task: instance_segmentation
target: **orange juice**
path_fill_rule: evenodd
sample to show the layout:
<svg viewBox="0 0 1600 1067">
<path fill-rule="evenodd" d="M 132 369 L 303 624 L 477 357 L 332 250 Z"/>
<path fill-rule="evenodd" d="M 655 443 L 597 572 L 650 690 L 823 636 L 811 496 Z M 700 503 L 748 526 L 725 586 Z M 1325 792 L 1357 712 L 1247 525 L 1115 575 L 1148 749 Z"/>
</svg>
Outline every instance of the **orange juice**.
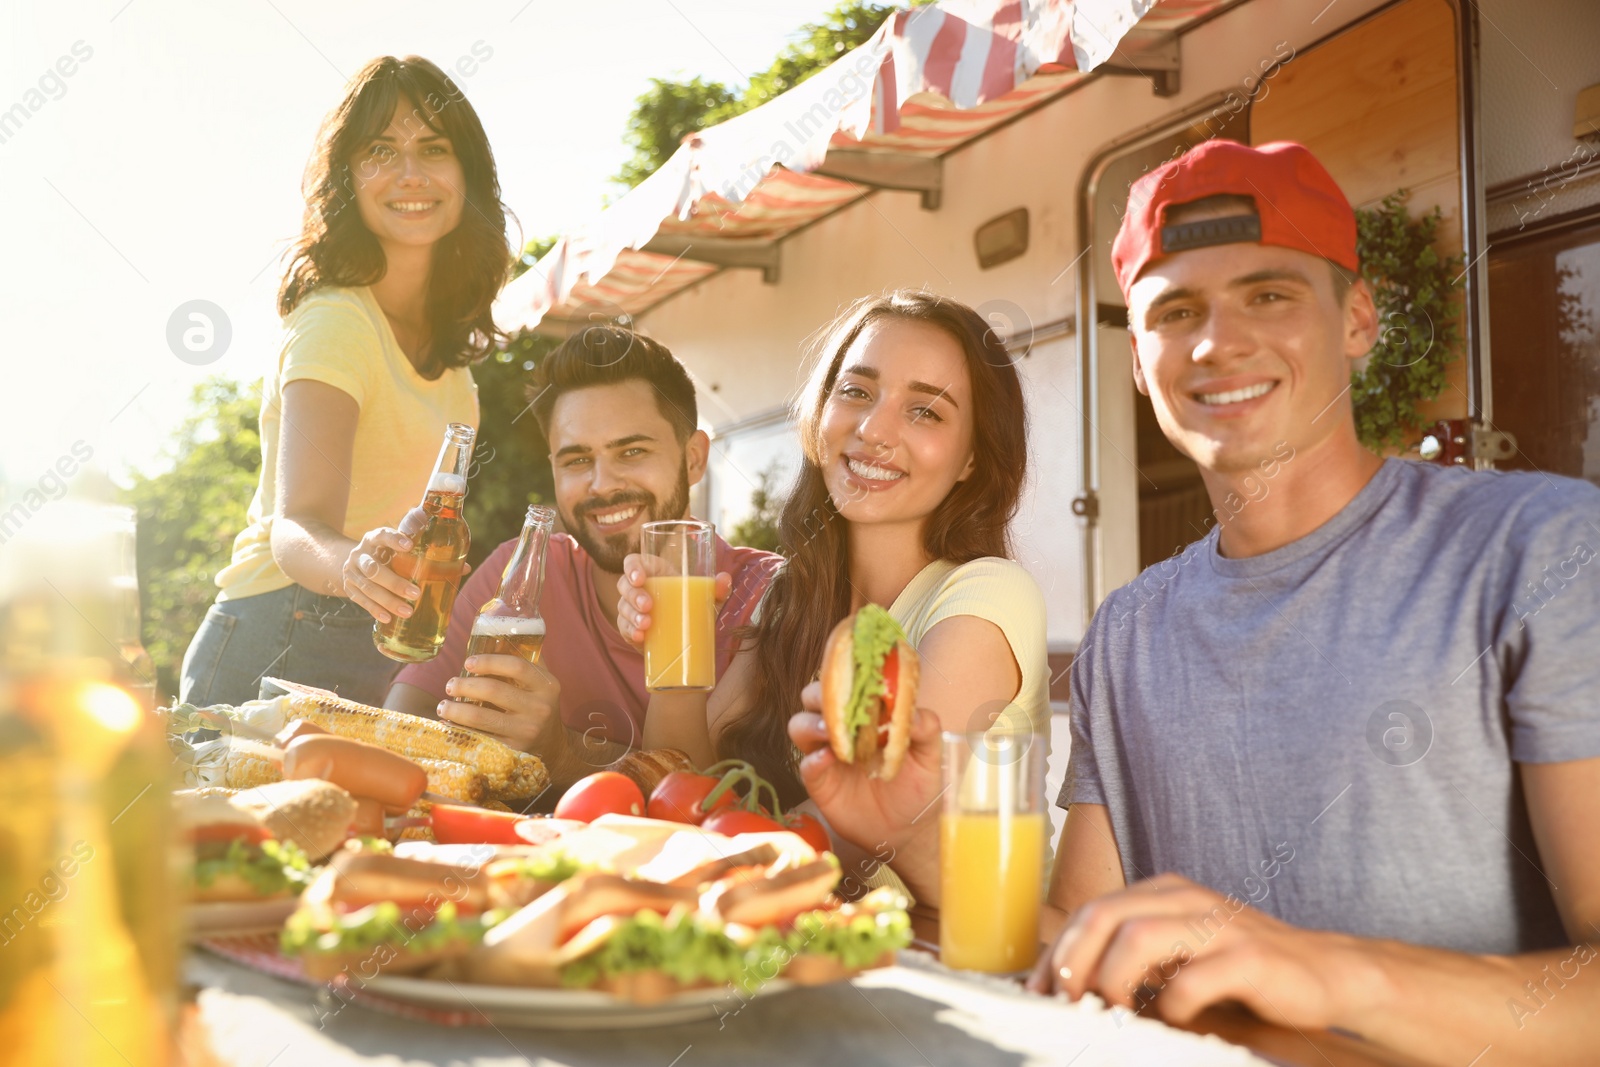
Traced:
<svg viewBox="0 0 1600 1067">
<path fill-rule="evenodd" d="M 942 962 L 949 967 L 1001 974 L 1017 972 L 1033 966 L 1038 948 L 1043 856 L 1046 827 L 1044 812 L 1004 815 L 989 813 L 944 814 L 941 821 L 941 878 L 940 941 Z"/>
<path fill-rule="evenodd" d="M 651 626 L 647 629 L 644 652 L 647 689 L 711 689 L 715 683 L 715 578 L 703 576 L 663 576 L 646 578 L 645 587 L 652 599 Z"/>
</svg>

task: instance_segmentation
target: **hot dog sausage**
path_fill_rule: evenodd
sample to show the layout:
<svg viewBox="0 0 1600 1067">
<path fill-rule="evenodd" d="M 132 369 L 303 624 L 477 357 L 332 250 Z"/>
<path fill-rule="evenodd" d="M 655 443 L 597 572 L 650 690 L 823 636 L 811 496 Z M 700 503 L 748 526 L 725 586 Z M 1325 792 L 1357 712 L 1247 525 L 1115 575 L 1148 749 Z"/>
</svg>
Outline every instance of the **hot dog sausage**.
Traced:
<svg viewBox="0 0 1600 1067">
<path fill-rule="evenodd" d="M 409 810 L 427 787 L 427 775 L 422 767 L 404 757 L 374 745 L 330 734 L 311 734 L 293 739 L 285 749 L 283 774 L 288 779 L 319 778 L 340 786 L 352 794 L 378 800 L 390 814 L 400 814 Z"/>
</svg>

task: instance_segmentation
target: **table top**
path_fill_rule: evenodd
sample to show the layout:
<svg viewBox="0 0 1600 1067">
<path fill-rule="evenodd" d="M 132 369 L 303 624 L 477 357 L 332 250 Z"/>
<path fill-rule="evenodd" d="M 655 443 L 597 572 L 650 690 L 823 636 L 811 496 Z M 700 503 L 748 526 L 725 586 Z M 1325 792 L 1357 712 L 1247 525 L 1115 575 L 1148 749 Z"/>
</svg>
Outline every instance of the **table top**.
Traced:
<svg viewBox="0 0 1600 1067">
<path fill-rule="evenodd" d="M 580 1067 L 638 1064 L 648 1067 L 747 1066 L 780 1059 L 787 1064 L 877 1063 L 956 1067 L 972 1065 L 1107 1067 L 1147 1064 L 1242 1065 L 1263 1063 L 1240 1045 L 1255 1048 L 1275 1064 L 1344 1067 L 1403 1067 L 1408 1061 L 1376 1055 L 1369 1047 L 1335 1034 L 1305 1034 L 1264 1024 L 1242 1012 L 1208 1014 L 1191 1034 L 1093 1004 L 1075 1004 L 1026 994 L 1008 982 L 958 974 L 917 952 L 904 953 L 899 965 L 866 973 L 852 982 L 789 991 L 752 1000 L 714 1020 L 635 1030 L 547 1030 L 495 1025 L 452 1027 L 385 1014 L 335 997 L 323 990 L 273 977 L 201 950 L 188 957 L 185 977 L 198 988 L 181 1033 L 187 1062 L 194 1067 L 289 1067 L 296 1064 L 359 1065 L 437 1064 L 441 1067 L 502 1067 L 523 1062 Z"/>
</svg>

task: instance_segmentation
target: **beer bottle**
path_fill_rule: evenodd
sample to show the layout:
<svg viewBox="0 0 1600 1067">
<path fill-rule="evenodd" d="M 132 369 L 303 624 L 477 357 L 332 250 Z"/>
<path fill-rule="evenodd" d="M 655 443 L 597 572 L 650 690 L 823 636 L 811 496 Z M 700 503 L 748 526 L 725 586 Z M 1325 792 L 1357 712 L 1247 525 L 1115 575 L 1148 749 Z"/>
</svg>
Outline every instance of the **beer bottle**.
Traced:
<svg viewBox="0 0 1600 1067">
<path fill-rule="evenodd" d="M 410 663 L 428 661 L 436 655 L 444 640 L 470 542 L 470 534 L 464 516 L 464 499 L 475 434 L 473 427 L 453 422 L 448 427 L 436 467 L 429 481 L 421 508 L 428 514 L 422 529 L 411 535 L 412 550 L 392 557 L 390 567 L 421 589 L 410 617 L 393 616 L 389 622 L 374 625 L 374 644 L 388 658 Z"/>
<path fill-rule="evenodd" d="M 137 673 L 143 666 L 123 659 L 126 635 L 137 633 L 138 595 L 125 551 L 133 526 L 128 510 L 67 498 L 37 516 L 0 552 L 0 811 L 0 907 L 8 908 L 0 928 L 0 1061 L 22 1064 L 71 1064 L 86 1067 L 163 1067 L 175 1061 L 176 988 L 181 938 L 177 871 L 186 862 L 174 835 L 169 804 L 177 779 L 163 719 L 146 706 L 153 684 Z"/>
<path fill-rule="evenodd" d="M 498 595 L 483 605 L 475 621 L 467 646 L 466 657 L 481 654 L 502 654 L 516 656 L 534 664 L 539 661 L 545 630 L 539 607 L 547 544 L 555 518 L 554 509 L 532 504 L 528 509 L 517 547 L 504 573 Z"/>
</svg>

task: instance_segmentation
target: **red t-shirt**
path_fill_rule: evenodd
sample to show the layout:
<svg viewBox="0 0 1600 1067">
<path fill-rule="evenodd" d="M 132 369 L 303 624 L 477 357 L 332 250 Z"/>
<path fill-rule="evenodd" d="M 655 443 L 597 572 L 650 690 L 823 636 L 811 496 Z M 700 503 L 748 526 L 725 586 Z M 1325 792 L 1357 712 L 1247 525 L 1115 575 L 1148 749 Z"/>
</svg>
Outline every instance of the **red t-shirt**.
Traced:
<svg viewBox="0 0 1600 1067">
<path fill-rule="evenodd" d="M 569 728 L 583 733 L 598 728 L 607 740 L 638 746 L 648 702 L 642 653 L 626 642 L 617 630 L 615 619 L 601 615 L 588 555 L 569 535 L 557 533 L 549 541 L 540 608 L 546 627 L 540 662 L 559 681 L 562 720 Z M 479 609 L 497 595 L 502 576 L 518 541 L 514 538 L 499 545 L 467 579 L 456 600 L 444 644 L 435 659 L 403 668 L 394 680 L 423 690 L 443 700 L 445 681 L 461 673 L 468 637 Z M 733 657 L 732 630 L 748 622 L 782 560 L 777 555 L 756 549 L 730 546 L 719 537 L 716 541 L 716 568 L 732 575 L 732 590 L 717 619 L 717 676 L 724 673 Z"/>
</svg>

